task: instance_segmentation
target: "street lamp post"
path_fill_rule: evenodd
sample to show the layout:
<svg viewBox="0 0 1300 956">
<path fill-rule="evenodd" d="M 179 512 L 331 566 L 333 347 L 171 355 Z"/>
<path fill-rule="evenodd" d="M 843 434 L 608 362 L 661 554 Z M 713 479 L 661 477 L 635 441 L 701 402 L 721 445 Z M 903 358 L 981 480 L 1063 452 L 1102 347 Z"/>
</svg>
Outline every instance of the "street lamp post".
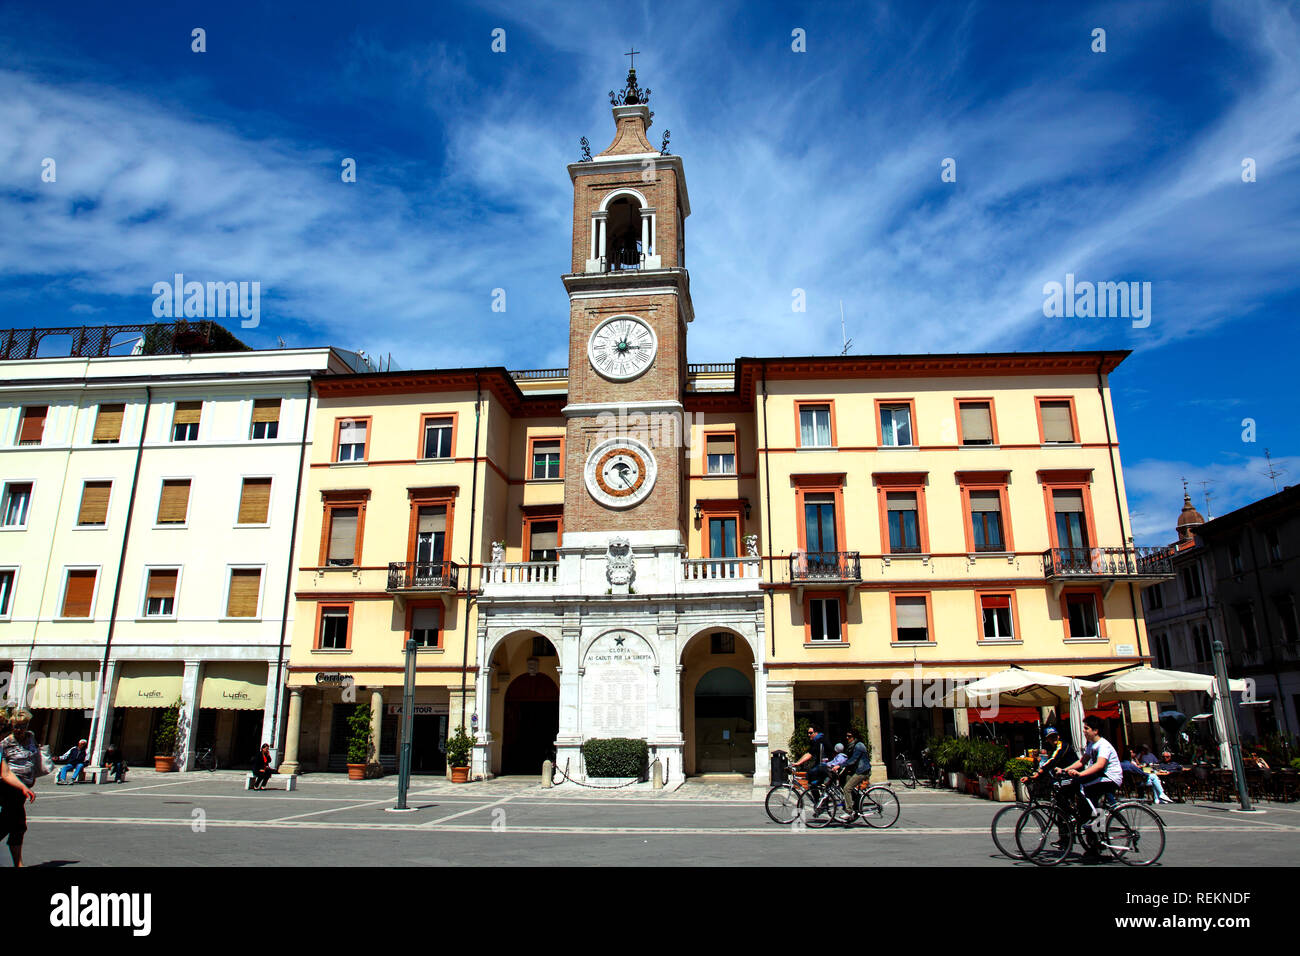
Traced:
<svg viewBox="0 0 1300 956">
<path fill-rule="evenodd" d="M 399 762 L 398 799 L 396 810 L 408 810 L 406 801 L 411 770 L 413 714 L 414 708 L 416 645 L 414 639 L 408 639 L 405 646 L 405 662 L 404 685 L 400 732 L 402 741 Z"/>
<path fill-rule="evenodd" d="M 1240 809 L 1244 811 L 1253 811 L 1246 785 L 1244 765 L 1242 758 L 1234 704 L 1231 695 L 1223 643 L 1216 639 L 1213 644 L 1215 679 L 1224 717 L 1224 730 L 1227 736 L 1233 771 L 1237 787 Z"/>
</svg>

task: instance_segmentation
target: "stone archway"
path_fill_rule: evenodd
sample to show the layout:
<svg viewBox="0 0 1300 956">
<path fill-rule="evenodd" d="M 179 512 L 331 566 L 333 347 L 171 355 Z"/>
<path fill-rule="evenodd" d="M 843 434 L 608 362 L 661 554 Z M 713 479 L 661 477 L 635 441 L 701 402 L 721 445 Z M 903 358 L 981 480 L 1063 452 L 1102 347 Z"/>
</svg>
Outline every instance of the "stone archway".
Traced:
<svg viewBox="0 0 1300 956">
<path fill-rule="evenodd" d="M 559 688 L 551 678 L 541 673 L 525 674 L 513 679 L 505 692 L 502 726 L 502 751 L 501 774 L 540 775 L 544 761 L 555 759 L 555 744 L 559 723 Z"/>
<path fill-rule="evenodd" d="M 681 698 L 682 730 L 685 741 L 685 769 L 687 774 L 728 773 L 754 775 L 756 768 L 756 729 L 754 661 L 752 650 L 742 636 L 731 631 L 719 629 L 698 634 L 688 643 L 682 654 Z"/>
</svg>

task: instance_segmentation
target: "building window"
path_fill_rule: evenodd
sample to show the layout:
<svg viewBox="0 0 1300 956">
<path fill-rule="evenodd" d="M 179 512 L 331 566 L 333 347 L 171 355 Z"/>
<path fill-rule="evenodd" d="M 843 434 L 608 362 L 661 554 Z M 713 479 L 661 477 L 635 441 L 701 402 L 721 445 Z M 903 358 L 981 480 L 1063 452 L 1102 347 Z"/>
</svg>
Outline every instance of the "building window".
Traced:
<svg viewBox="0 0 1300 956">
<path fill-rule="evenodd" d="M 1244 650 L 1249 654 L 1254 654 L 1258 649 L 1258 636 L 1253 608 L 1250 604 L 1240 604 L 1235 607 L 1240 627 Z"/>
<path fill-rule="evenodd" d="M 1198 568 L 1194 565 L 1189 565 L 1180 570 L 1183 593 L 1188 600 L 1202 596 L 1201 579 Z"/>
<path fill-rule="evenodd" d="M 119 443 L 124 415 L 124 404 L 120 403 L 113 404 L 102 404 L 98 406 L 96 419 L 92 436 L 92 442 L 98 444 Z"/>
<path fill-rule="evenodd" d="M 3 497 L 0 501 L 0 518 L 3 527 L 12 528 L 26 527 L 32 490 L 32 483 L 5 483 Z"/>
<path fill-rule="evenodd" d="M 1201 626 L 1195 626 L 1192 630 L 1192 635 L 1198 662 L 1208 662 L 1212 660 L 1213 656 L 1212 645 L 1206 628 Z"/>
<path fill-rule="evenodd" d="M 838 551 L 836 525 L 835 493 L 809 493 L 804 495 L 805 542 L 806 551 L 810 556 L 821 555 L 835 555 Z"/>
<path fill-rule="evenodd" d="M 261 569 L 253 568 L 233 568 L 230 573 L 226 610 L 226 618 L 257 618 L 260 594 Z"/>
<path fill-rule="evenodd" d="M 710 635 L 710 650 L 711 654 L 727 655 L 735 653 L 735 635 L 725 632 L 715 632 Z"/>
<path fill-rule="evenodd" d="M 1266 546 L 1271 561 L 1281 561 L 1282 555 L 1279 533 L 1277 527 L 1269 527 L 1264 530 L 1264 535 Z"/>
<path fill-rule="evenodd" d="M 268 522 L 270 497 L 272 478 L 243 478 L 236 523 L 242 525 L 264 525 Z"/>
<path fill-rule="evenodd" d="M 328 547 L 326 563 L 330 566 L 353 566 L 358 564 L 357 550 L 359 517 L 359 507 L 330 507 L 327 512 L 328 528 Z"/>
<path fill-rule="evenodd" d="M 362 461 L 367 458 L 367 442 L 369 419 L 361 420 L 343 419 L 338 422 L 337 431 L 336 462 Z"/>
<path fill-rule="evenodd" d="M 991 402 L 985 401 L 964 401 L 958 403 L 958 421 L 960 444 L 965 445 L 990 445 L 994 443 Z"/>
<path fill-rule="evenodd" d="M 427 459 L 447 459 L 452 457 L 452 444 L 454 425 L 454 420 L 450 417 L 429 417 L 424 419 L 422 458 Z"/>
<path fill-rule="evenodd" d="M 181 525 L 186 524 L 191 485 L 190 479 L 163 480 L 156 523 L 160 525 Z"/>
<path fill-rule="evenodd" d="M 983 636 L 988 641 L 1015 639 L 1014 624 L 1011 598 L 1010 594 L 989 594 L 980 596 Z"/>
<path fill-rule="evenodd" d="M 1156 583 L 1146 590 L 1146 604 L 1148 610 L 1156 610 L 1164 608 L 1163 585 L 1160 583 Z"/>
<path fill-rule="evenodd" d="M 929 641 L 928 603 L 926 596 L 894 596 L 895 624 L 895 640 L 899 643 L 924 643 Z"/>
<path fill-rule="evenodd" d="M 419 505 L 416 514 L 416 531 L 414 559 L 417 565 L 427 569 L 434 565 L 439 565 L 439 570 L 418 572 L 420 576 L 430 573 L 441 574 L 440 567 L 445 560 L 447 515 L 447 505 Z"/>
<path fill-rule="evenodd" d="M 1229 558 L 1231 571 L 1235 574 L 1243 574 L 1243 564 L 1240 546 L 1236 541 L 1229 544 Z"/>
<path fill-rule="evenodd" d="M 1153 636 L 1152 641 L 1152 647 L 1155 659 L 1155 666 L 1159 669 L 1167 669 L 1170 665 L 1171 659 L 1169 650 L 1168 635 L 1161 633 Z"/>
<path fill-rule="evenodd" d="M 709 548 L 708 557 L 713 558 L 734 558 L 738 556 L 737 543 L 737 535 L 738 519 L 734 517 L 712 517 L 708 519 L 709 533 Z"/>
<path fill-rule="evenodd" d="M 12 598 L 16 576 L 16 571 L 12 569 L 0 570 L 0 618 L 7 618 L 11 613 Z"/>
<path fill-rule="evenodd" d="M 326 650 L 344 650 L 348 648 L 351 605 L 321 605 L 320 616 L 318 648 Z"/>
<path fill-rule="evenodd" d="M 144 615 L 148 617 L 169 617 L 174 614 L 179 571 L 175 569 L 149 569 L 148 574 Z"/>
<path fill-rule="evenodd" d="M 534 635 L 532 639 L 532 645 L 531 656 L 539 658 L 544 657 L 552 657 L 557 656 L 556 650 L 548 638 L 541 635 Z"/>
<path fill-rule="evenodd" d="M 1097 608 L 1096 594 L 1091 593 L 1074 593 L 1065 595 L 1065 599 L 1069 638 L 1075 640 L 1089 640 L 1101 638 Z"/>
<path fill-rule="evenodd" d="M 916 492 L 888 491 L 886 495 L 886 504 L 890 554 L 921 553 L 918 514 L 918 497 Z"/>
<path fill-rule="evenodd" d="M 912 417 L 912 406 L 908 403 L 902 404 L 879 404 L 879 416 L 881 436 L 881 445 L 887 447 L 897 447 L 912 446 L 914 442 Z"/>
<path fill-rule="evenodd" d="M 842 642 L 841 615 L 841 601 L 837 598 L 814 598 L 809 600 L 808 607 L 810 629 L 809 640 L 814 643 L 828 642 L 833 643 Z"/>
<path fill-rule="evenodd" d="M 1039 399 L 1038 404 L 1042 443 L 1047 444 L 1071 444 L 1077 442 L 1073 414 L 1073 403 L 1070 399 L 1050 400 Z"/>
<path fill-rule="evenodd" d="M 412 607 L 410 636 L 418 648 L 437 648 L 440 644 L 440 636 L 442 609 L 440 605 L 428 605 Z"/>
<path fill-rule="evenodd" d="M 561 477 L 561 442 L 558 438 L 533 441 L 531 479 L 557 479 Z"/>
<path fill-rule="evenodd" d="M 554 562 L 558 559 L 559 524 L 558 520 L 547 520 L 545 521 L 530 521 L 528 526 L 529 548 L 529 554 L 528 561 L 533 562 Z"/>
<path fill-rule="evenodd" d="M 88 481 L 83 484 L 83 490 L 76 524 L 80 527 L 102 526 L 106 524 L 112 481 Z"/>
<path fill-rule="evenodd" d="M 91 618 L 97 575 L 97 569 L 69 570 L 66 576 L 64 594 L 60 616 L 66 618 Z"/>
<path fill-rule="evenodd" d="M 1053 489 L 1052 494 L 1057 547 L 1072 552 L 1065 557 L 1070 563 L 1081 564 L 1088 562 L 1089 541 L 1083 491 L 1079 489 Z"/>
<path fill-rule="evenodd" d="M 737 474 L 736 453 L 736 437 L 733 433 L 723 435 L 709 435 L 705 438 L 707 474 L 712 475 L 733 475 Z"/>
<path fill-rule="evenodd" d="M 43 439 L 43 432 L 48 412 L 48 406 L 42 405 L 38 406 L 25 406 L 22 411 L 18 435 L 18 442 L 19 446 L 40 445 Z"/>
<path fill-rule="evenodd" d="M 1280 622 L 1283 639 L 1286 644 L 1295 645 L 1300 642 L 1300 628 L 1298 624 L 1294 597 L 1288 594 L 1277 597 L 1275 603 Z"/>
<path fill-rule="evenodd" d="M 278 429 L 281 407 L 281 399 L 255 399 L 252 417 L 250 437 L 254 440 L 272 440 L 278 438 Z"/>
<path fill-rule="evenodd" d="M 172 424 L 172 442 L 198 441 L 202 407 L 202 401 L 177 402 L 174 409 Z"/>
<path fill-rule="evenodd" d="M 799 447 L 831 447 L 833 444 L 831 418 L 831 406 L 827 404 L 798 404 L 799 428 Z"/>
<path fill-rule="evenodd" d="M 969 494 L 974 550 L 978 552 L 1004 552 L 1006 547 L 1004 539 L 1000 492 L 995 490 L 971 490 Z"/>
</svg>

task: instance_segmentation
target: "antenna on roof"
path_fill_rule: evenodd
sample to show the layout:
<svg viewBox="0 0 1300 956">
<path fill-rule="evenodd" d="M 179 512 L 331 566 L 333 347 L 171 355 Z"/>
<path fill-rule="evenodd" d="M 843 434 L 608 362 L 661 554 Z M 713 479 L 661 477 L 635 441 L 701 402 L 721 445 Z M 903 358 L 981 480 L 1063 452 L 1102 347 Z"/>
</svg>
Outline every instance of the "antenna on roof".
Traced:
<svg viewBox="0 0 1300 956">
<path fill-rule="evenodd" d="M 278 336 L 277 337 L 278 348 L 283 349 L 286 347 L 285 342 L 282 337 Z"/>
<path fill-rule="evenodd" d="M 1268 466 L 1266 470 L 1260 473 L 1272 479 L 1274 493 L 1278 492 L 1277 482 L 1277 478 L 1281 475 L 1285 474 L 1285 469 L 1279 469 L 1274 467 L 1271 462 L 1270 449 L 1264 448 L 1264 455 Z"/>
<path fill-rule="evenodd" d="M 1203 480 L 1196 483 L 1202 486 L 1206 512 L 1204 516 L 1207 521 L 1211 519 L 1211 500 L 1213 496 L 1208 487 L 1216 482 L 1212 480 Z"/>
<path fill-rule="evenodd" d="M 846 337 L 845 317 L 842 300 L 839 303 L 841 316 L 842 350 L 840 355 L 847 355 L 852 344 L 852 340 Z"/>
</svg>

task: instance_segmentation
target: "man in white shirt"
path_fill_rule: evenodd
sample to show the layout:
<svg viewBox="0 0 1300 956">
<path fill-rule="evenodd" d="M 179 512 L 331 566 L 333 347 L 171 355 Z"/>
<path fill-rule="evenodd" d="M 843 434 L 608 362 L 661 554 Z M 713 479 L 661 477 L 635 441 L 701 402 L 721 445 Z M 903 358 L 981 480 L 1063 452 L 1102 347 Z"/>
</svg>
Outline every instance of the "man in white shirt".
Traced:
<svg viewBox="0 0 1300 956">
<path fill-rule="evenodd" d="M 1095 827 L 1100 821 L 1099 803 L 1107 796 L 1117 792 L 1122 781 L 1122 769 L 1119 757 L 1113 746 L 1100 735 L 1104 724 L 1100 718 L 1090 715 L 1084 719 L 1083 733 L 1087 742 L 1082 758 L 1063 770 L 1067 775 L 1078 779 L 1082 801 L 1091 826 Z"/>
</svg>

